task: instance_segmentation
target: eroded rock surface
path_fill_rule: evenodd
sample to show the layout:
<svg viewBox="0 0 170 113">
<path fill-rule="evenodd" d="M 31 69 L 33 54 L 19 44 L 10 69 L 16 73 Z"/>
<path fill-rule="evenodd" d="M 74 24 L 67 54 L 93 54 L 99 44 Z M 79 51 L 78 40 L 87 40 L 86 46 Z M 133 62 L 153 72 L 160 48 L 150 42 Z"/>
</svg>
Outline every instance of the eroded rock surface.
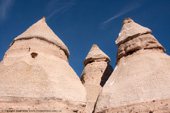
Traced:
<svg viewBox="0 0 170 113">
<path fill-rule="evenodd" d="M 141 35 L 150 33 L 152 32 L 151 30 L 136 23 L 130 18 L 126 18 L 128 19 L 124 19 L 122 26 L 122 28 L 116 41 L 114 42 L 118 45 L 125 42 L 127 40 L 132 38 L 130 37 L 133 37 L 137 35 Z"/>
<path fill-rule="evenodd" d="M 113 70 L 113 69 L 110 64 L 109 66 L 110 59 L 104 52 L 100 50 L 100 49 L 97 45 L 93 45 L 86 58 L 84 62 L 85 67 L 83 71 L 81 76 L 81 80 L 85 87 L 87 92 L 87 104 L 86 109 L 87 113 L 93 113 L 91 112 L 95 109 L 94 108 L 98 95 L 100 92 L 105 83 L 111 74 Z"/>
<path fill-rule="evenodd" d="M 113 72 L 104 86 L 100 94 L 96 104 L 95 113 L 118 113 L 116 112 L 127 113 L 131 112 L 133 113 L 140 112 L 153 113 L 151 112 L 158 113 L 166 113 L 170 112 L 169 102 L 170 96 L 170 56 L 164 53 L 165 50 L 161 44 L 156 40 L 154 36 L 150 34 L 152 31 L 147 28 L 143 27 L 135 23 L 132 19 L 129 18 L 124 20 L 122 29 L 116 43 L 118 46 L 117 60 L 117 64 Z M 124 30 L 123 32 L 122 34 L 122 30 Z"/>
<path fill-rule="evenodd" d="M 150 102 L 144 102 L 136 104 L 129 105 L 127 106 L 123 106 L 112 109 L 108 109 L 104 111 L 98 113 L 169 113 L 170 109 L 170 99 L 166 100 L 158 100 L 156 101 L 154 100 Z"/>
<path fill-rule="evenodd" d="M 16 110 L 57 110 L 64 113 L 73 113 L 77 112 L 84 113 L 86 104 L 86 93 L 85 89 L 76 73 L 74 71 L 70 66 L 68 62 L 69 52 L 67 48 L 64 43 L 60 40 L 48 26 L 45 21 L 45 18 L 43 18 L 34 24 L 23 33 L 16 38 L 14 40 L 10 47 L 5 54 L 3 60 L 0 64 L 0 106 L 0 110 L 11 110 L 9 109 Z"/>
<path fill-rule="evenodd" d="M 165 52 L 165 50 L 164 48 L 157 40 L 152 34 L 151 36 L 151 30 L 136 23 L 131 19 L 129 18 L 127 19 L 125 19 L 123 23 L 123 26 L 116 41 L 117 46 L 118 45 L 117 59 L 118 61 L 121 57 L 126 56 L 133 53 L 134 52 L 143 49 L 159 49 Z"/>
</svg>

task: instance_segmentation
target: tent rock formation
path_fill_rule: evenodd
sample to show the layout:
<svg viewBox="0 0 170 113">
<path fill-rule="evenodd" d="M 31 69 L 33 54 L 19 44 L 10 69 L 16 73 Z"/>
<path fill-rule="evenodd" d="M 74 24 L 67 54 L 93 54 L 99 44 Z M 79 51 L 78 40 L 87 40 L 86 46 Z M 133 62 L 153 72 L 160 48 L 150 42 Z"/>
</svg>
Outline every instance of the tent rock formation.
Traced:
<svg viewBox="0 0 170 113">
<path fill-rule="evenodd" d="M 100 94 L 96 104 L 95 113 L 119 113 L 117 112 L 126 113 L 135 112 L 142 113 L 154 113 L 152 112 L 166 113 L 170 112 L 170 86 L 169 81 L 170 83 L 170 56 L 164 53 L 165 51 L 161 44 L 157 41 L 153 35 L 151 35 L 151 30 L 135 23 L 132 19 L 129 18 L 124 20 L 122 28 L 116 41 L 117 46 L 118 44 L 117 60 L 117 64 L 112 74 L 103 88 Z"/>
<path fill-rule="evenodd" d="M 86 101 L 86 93 L 85 89 L 76 73 L 74 71 L 70 66 L 68 62 L 69 52 L 65 45 L 55 34 L 49 27 L 46 23 L 44 18 L 43 18 L 37 22 L 30 27 L 23 33 L 16 38 L 14 40 L 10 47 L 5 54 L 3 60 L 0 64 L 0 109 L 5 110 L 54 110 L 61 111 L 64 113 L 72 113 L 79 112 L 83 113 L 85 111 Z"/>
<path fill-rule="evenodd" d="M 113 70 L 109 63 L 111 60 L 97 45 L 93 45 L 84 62 L 84 69 L 81 76 L 81 82 L 77 75 L 68 63 L 68 59 L 70 54 L 68 49 L 64 43 L 55 34 L 46 23 L 44 18 L 41 19 L 30 27 L 23 33 L 14 39 L 9 48 L 5 54 L 3 59 L 0 63 L 0 110 L 32 110 L 33 113 L 38 112 L 35 110 L 56 110 L 57 112 L 68 113 L 137 113 L 170 113 L 170 56 L 164 53 L 165 49 L 152 34 L 151 30 L 136 23 L 132 19 L 128 18 L 123 21 L 122 28 L 116 41 L 118 47 L 117 56 L 116 68 Z"/>
<path fill-rule="evenodd" d="M 84 65 L 85 67 L 81 75 L 81 80 L 84 85 L 86 89 L 87 97 L 87 103 L 86 107 L 87 113 L 92 113 L 92 112 L 94 109 L 95 104 L 98 96 L 103 86 L 111 74 L 113 70 L 112 66 L 108 63 L 111 61 L 109 57 L 101 50 L 100 49 L 97 45 L 94 44 L 88 54 L 86 58 L 85 57 Z"/>
</svg>

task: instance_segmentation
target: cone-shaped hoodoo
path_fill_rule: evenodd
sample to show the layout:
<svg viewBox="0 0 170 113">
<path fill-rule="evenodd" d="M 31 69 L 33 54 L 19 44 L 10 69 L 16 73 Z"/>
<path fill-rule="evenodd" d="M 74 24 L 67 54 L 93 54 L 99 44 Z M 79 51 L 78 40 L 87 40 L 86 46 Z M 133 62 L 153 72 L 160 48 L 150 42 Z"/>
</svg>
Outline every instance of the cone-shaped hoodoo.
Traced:
<svg viewBox="0 0 170 113">
<path fill-rule="evenodd" d="M 170 56 L 164 53 L 165 50 L 159 42 L 155 38 L 151 33 L 149 29 L 139 25 L 129 18 L 124 20 L 122 28 L 116 41 L 117 46 L 118 44 L 117 60 L 117 64 L 112 74 L 103 88 L 98 98 L 95 110 L 96 113 L 101 112 L 114 113 L 120 112 L 124 113 L 135 112 L 145 113 L 162 112 L 160 113 L 170 112 L 170 81 Z"/>
<path fill-rule="evenodd" d="M 84 65 L 85 67 L 88 63 L 98 61 L 100 60 L 101 62 L 103 60 L 109 63 L 111 61 L 109 57 L 101 50 L 100 49 L 96 44 L 93 44 L 92 48 L 91 49 L 86 57 L 84 63 Z"/>
<path fill-rule="evenodd" d="M 86 58 L 85 57 L 84 65 L 85 67 L 83 71 L 81 76 L 81 80 L 84 85 L 86 89 L 87 97 L 87 102 L 86 109 L 87 113 L 92 113 L 92 112 L 94 109 L 95 104 L 98 96 L 103 86 L 111 74 L 113 70 L 112 66 L 110 64 L 109 66 L 110 59 L 98 46 L 94 44 L 88 54 Z"/>
<path fill-rule="evenodd" d="M 60 111 L 63 113 L 71 113 L 77 111 L 83 112 L 85 108 L 86 96 L 86 91 L 79 78 L 74 71 L 70 66 L 68 62 L 69 52 L 65 45 L 55 34 L 48 26 L 45 21 L 45 18 L 43 18 L 34 24 L 30 27 L 22 34 L 15 38 L 13 42 L 10 47 L 5 54 L 3 61 L 0 64 L 0 109 L 4 110 L 8 110 L 9 108 L 13 110 L 55 110 Z"/>
</svg>

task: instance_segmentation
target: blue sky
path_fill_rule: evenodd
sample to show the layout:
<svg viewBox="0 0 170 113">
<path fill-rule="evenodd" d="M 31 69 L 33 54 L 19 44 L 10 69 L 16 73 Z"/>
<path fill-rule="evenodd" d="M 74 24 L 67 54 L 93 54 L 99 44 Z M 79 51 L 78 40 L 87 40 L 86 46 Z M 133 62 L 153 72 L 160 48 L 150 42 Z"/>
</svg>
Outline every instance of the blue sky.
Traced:
<svg viewBox="0 0 170 113">
<path fill-rule="evenodd" d="M 116 60 L 117 47 L 115 41 L 120 31 L 123 19 L 129 17 L 130 17 L 136 22 L 142 25 L 151 29 L 153 34 L 165 48 L 168 55 L 170 55 L 170 0 L 0 0 L 0 61 L 2 60 L 4 55 L 13 39 L 19 35 L 23 32 L 30 26 L 36 22 L 45 15 L 47 23 L 50 27 L 60 38 L 66 45 L 70 51 L 70 55 L 69 62 L 72 67 L 79 76 L 84 69 L 83 62 L 90 49 L 93 44 L 97 44 L 111 59 L 111 64 L 114 68 Z"/>
</svg>

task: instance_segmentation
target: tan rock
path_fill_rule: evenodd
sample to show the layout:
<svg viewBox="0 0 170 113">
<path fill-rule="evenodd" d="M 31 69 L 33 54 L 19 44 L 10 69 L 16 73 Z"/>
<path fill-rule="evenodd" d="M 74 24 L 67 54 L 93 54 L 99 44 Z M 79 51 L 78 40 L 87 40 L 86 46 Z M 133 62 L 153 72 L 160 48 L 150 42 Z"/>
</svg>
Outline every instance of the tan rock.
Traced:
<svg viewBox="0 0 170 113">
<path fill-rule="evenodd" d="M 87 113 L 93 113 L 91 112 L 95 109 L 94 108 L 98 95 L 100 92 L 103 86 L 109 77 L 113 70 L 112 66 L 109 65 L 110 59 L 104 52 L 100 50 L 100 49 L 97 45 L 93 45 L 86 58 L 84 62 L 85 67 L 81 75 L 81 79 L 86 89 L 87 95 L 87 105 L 86 107 Z"/>
<path fill-rule="evenodd" d="M 169 104 L 170 100 L 170 56 L 164 53 L 165 49 L 159 43 L 150 33 L 151 32 L 147 32 L 143 34 L 133 35 L 128 37 L 128 40 L 124 40 L 123 43 L 117 43 L 118 45 L 117 64 L 112 74 L 106 83 L 101 92 L 98 99 L 96 104 L 95 113 L 118 113 L 116 112 L 127 113 L 131 112 L 134 113 L 138 112 L 147 113 L 154 113 L 152 112 L 161 113 L 170 113 L 170 108 Z M 129 32 L 126 32 L 125 36 L 129 35 Z M 127 24 L 124 22 L 123 27 Z M 133 22 L 130 18 L 130 23 Z M 134 30 L 135 33 L 138 30 Z M 132 25 L 128 27 L 133 27 Z"/>
<path fill-rule="evenodd" d="M 132 40 L 127 40 L 129 41 L 122 43 L 124 44 L 121 44 L 118 46 L 117 59 L 119 62 L 119 59 L 130 54 L 134 53 L 136 51 L 143 49 L 159 49 L 165 52 L 165 50 L 163 46 L 159 43 L 153 35 L 149 34 L 142 34 L 144 35 L 140 35 L 131 39 Z"/>
<path fill-rule="evenodd" d="M 66 113 L 78 112 L 83 113 L 85 109 L 86 103 L 86 91 L 79 78 L 77 75 L 68 63 L 69 51 L 65 48 L 67 48 L 64 44 L 53 32 L 47 25 L 44 18 L 36 23 L 27 30 L 22 34 L 16 38 L 10 47 L 5 54 L 3 60 L 0 64 L 0 106 L 0 110 L 10 110 L 8 109 L 17 110 L 57 110 Z"/>
<path fill-rule="evenodd" d="M 116 41 L 115 42 L 118 46 L 119 44 L 125 42 L 123 41 L 129 40 L 127 39 L 136 35 L 140 35 L 148 33 L 149 33 L 153 32 L 151 30 L 136 23 L 130 18 L 126 18 L 128 19 L 124 19 L 122 28 Z"/>
<path fill-rule="evenodd" d="M 51 29 L 47 24 L 45 20 L 45 17 L 43 17 L 43 18 L 31 26 L 24 32 L 20 35 L 15 38 L 13 42 L 17 40 L 27 39 L 34 38 L 40 39 L 53 44 L 57 46 L 64 51 L 68 58 L 70 54 L 68 49 L 67 47 L 61 40 Z M 10 45 L 11 46 L 13 43 Z"/>
<path fill-rule="evenodd" d="M 170 109 L 170 99 L 166 99 L 168 100 L 158 100 L 156 101 L 154 100 L 150 102 L 144 102 L 137 104 L 127 105 L 129 106 L 123 106 L 112 109 L 108 109 L 103 112 L 99 112 L 102 113 L 169 113 Z"/>
<path fill-rule="evenodd" d="M 105 62 L 110 62 L 111 61 L 109 57 L 102 51 L 100 49 L 97 45 L 94 44 L 86 57 L 84 62 L 84 66 L 86 66 L 88 63 L 93 62 L 98 60 L 102 61 L 101 60 L 107 61 Z"/>
</svg>

